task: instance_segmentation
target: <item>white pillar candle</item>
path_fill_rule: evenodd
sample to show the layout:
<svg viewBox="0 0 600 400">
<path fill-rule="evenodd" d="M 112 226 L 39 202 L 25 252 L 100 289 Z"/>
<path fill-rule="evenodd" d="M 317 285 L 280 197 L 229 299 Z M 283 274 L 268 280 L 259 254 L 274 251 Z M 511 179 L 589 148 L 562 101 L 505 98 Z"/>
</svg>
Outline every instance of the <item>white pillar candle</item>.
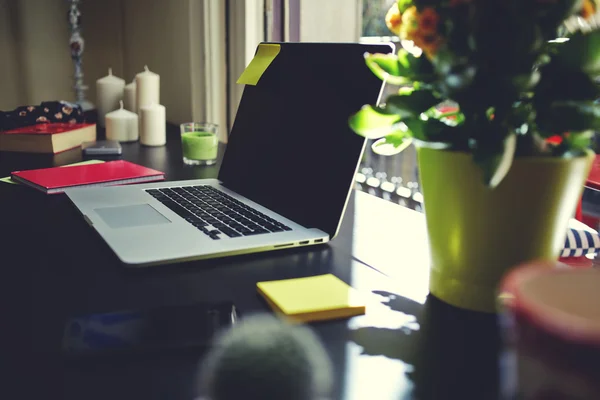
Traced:
<svg viewBox="0 0 600 400">
<path fill-rule="evenodd" d="M 121 101 L 123 97 L 123 93 L 125 85 L 125 81 L 117 76 L 112 75 L 112 69 L 109 68 L 109 74 L 106 76 L 101 78 L 96 81 L 96 89 L 98 120 L 98 124 L 103 127 L 105 126 L 105 115 L 109 112 L 116 110 L 119 106 L 119 101 Z"/>
<path fill-rule="evenodd" d="M 136 99 L 136 105 L 138 112 L 142 107 L 153 104 L 160 104 L 160 76 L 157 74 L 150 71 L 146 65 L 145 67 L 145 71 L 138 73 L 135 78 L 136 84 L 136 90 L 137 94 Z"/>
<path fill-rule="evenodd" d="M 140 143 L 149 146 L 161 146 L 166 144 L 166 111 L 164 106 L 159 104 L 152 104 L 150 105 L 142 106 L 140 109 Z"/>
<path fill-rule="evenodd" d="M 135 80 L 125 86 L 124 91 L 124 107 L 125 109 L 135 113 L 137 112 L 136 101 L 136 84 Z"/>
<path fill-rule="evenodd" d="M 106 138 L 109 140 L 115 140 L 121 142 L 138 141 L 138 114 L 124 109 L 122 100 L 120 103 L 120 109 L 108 113 L 105 118 L 106 122 Z"/>
</svg>

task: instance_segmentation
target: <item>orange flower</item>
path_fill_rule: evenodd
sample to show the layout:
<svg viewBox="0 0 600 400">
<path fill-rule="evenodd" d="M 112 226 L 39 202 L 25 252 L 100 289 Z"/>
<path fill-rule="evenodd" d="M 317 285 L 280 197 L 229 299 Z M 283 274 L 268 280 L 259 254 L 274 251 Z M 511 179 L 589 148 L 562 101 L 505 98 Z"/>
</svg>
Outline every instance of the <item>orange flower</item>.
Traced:
<svg viewBox="0 0 600 400">
<path fill-rule="evenodd" d="M 419 33 L 415 34 L 412 39 L 415 45 L 422 49 L 426 56 L 431 59 L 436 55 L 439 48 L 443 42 L 442 37 L 436 34 L 423 34 Z"/>
<path fill-rule="evenodd" d="M 399 35 L 402 22 L 402 15 L 398 8 L 397 1 L 392 6 L 388 11 L 385 17 L 385 21 L 386 25 L 390 31 L 396 35 Z"/>
<path fill-rule="evenodd" d="M 594 1 L 592 0 L 584 0 L 583 3 L 582 8 L 580 12 L 580 16 L 586 20 L 589 20 L 596 12 L 596 5 Z"/>
<path fill-rule="evenodd" d="M 558 145 L 563 141 L 562 137 L 559 135 L 555 135 L 546 139 L 546 142 L 551 144 Z"/>
<path fill-rule="evenodd" d="M 440 46 L 443 42 L 443 38 L 438 34 L 437 29 L 439 21 L 439 17 L 436 11 L 432 8 L 425 8 L 422 13 L 419 13 L 416 7 L 412 6 L 405 10 L 402 16 L 402 22 L 399 37 L 404 40 L 411 40 L 417 47 L 421 48 L 428 58 L 432 58 L 437 52 Z"/>
<path fill-rule="evenodd" d="M 416 6 L 411 6 L 405 10 L 405 11 L 402 15 L 401 35 L 409 35 L 413 32 L 417 31 L 419 27 L 419 14 L 417 10 Z"/>
</svg>

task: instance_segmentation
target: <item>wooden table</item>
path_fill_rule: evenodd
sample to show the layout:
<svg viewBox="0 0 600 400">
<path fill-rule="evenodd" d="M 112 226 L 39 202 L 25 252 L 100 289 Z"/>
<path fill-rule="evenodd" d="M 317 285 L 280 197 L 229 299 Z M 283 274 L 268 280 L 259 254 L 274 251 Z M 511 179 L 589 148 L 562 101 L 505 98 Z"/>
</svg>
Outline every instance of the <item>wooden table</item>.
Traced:
<svg viewBox="0 0 600 400">
<path fill-rule="evenodd" d="M 199 395 L 196 379 L 201 352 L 192 351 L 184 355 L 134 358 L 125 362 L 98 361 L 81 364 L 65 362 L 60 352 L 61 336 L 66 319 L 72 315 L 198 301 L 232 300 L 243 312 L 270 312 L 256 292 L 256 281 L 333 273 L 365 294 L 369 300 L 367 315 L 345 320 L 325 322 L 312 325 L 324 343 L 335 365 L 335 399 L 493 399 L 498 395 L 499 336 L 495 316 L 458 310 L 428 296 L 427 283 L 429 266 L 424 220 L 421 214 L 360 192 L 354 193 L 349 202 L 339 236 L 327 245 L 135 270 L 125 269 L 101 239 L 90 229 L 64 195 L 47 195 L 23 186 L 0 183 L 1 239 L 0 267 L 3 274 L 0 285 L 3 341 L 1 349 L 2 369 L 0 390 L 4 398 L 93 399 L 191 399 Z M 165 172 L 168 180 L 215 177 L 219 167 L 191 167 L 182 165 L 180 140 L 171 137 L 166 147 L 146 148 L 136 143 L 124 145 L 123 158 Z M 78 149 L 54 157 L 0 153 L 0 177 L 14 170 L 66 164 L 82 160 Z"/>
</svg>

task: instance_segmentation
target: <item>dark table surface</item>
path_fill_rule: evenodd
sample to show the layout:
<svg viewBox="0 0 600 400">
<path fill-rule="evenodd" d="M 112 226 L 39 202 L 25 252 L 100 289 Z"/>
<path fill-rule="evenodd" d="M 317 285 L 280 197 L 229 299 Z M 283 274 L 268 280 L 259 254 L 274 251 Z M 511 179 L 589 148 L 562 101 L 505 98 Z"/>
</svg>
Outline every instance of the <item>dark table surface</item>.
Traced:
<svg viewBox="0 0 600 400">
<path fill-rule="evenodd" d="M 0 268 L 1 332 L 0 396 L 4 398 L 97 399 L 191 399 L 199 395 L 196 380 L 201 353 L 172 354 L 82 363 L 66 362 L 59 351 L 65 321 L 72 315 L 200 301 L 231 300 L 245 313 L 271 311 L 256 293 L 256 282 L 260 281 L 332 273 L 364 293 L 369 299 L 368 314 L 350 319 L 311 324 L 324 343 L 336 368 L 335 399 L 494 399 L 498 392 L 499 335 L 495 316 L 458 310 L 427 295 L 428 264 L 426 232 L 423 215 L 360 192 L 354 192 L 350 199 L 339 236 L 327 245 L 133 270 L 124 268 L 110 250 L 78 215 L 64 194 L 46 195 L 27 187 L 0 182 Z M 219 165 L 208 167 L 191 167 L 182 165 L 180 144 L 177 138 L 170 138 L 166 147 L 144 147 L 136 143 L 124 144 L 124 159 L 164 171 L 168 180 L 216 177 Z M 78 149 L 54 156 L 7 153 L 0 153 L 0 177 L 8 175 L 11 171 L 68 164 L 83 160 Z"/>
</svg>

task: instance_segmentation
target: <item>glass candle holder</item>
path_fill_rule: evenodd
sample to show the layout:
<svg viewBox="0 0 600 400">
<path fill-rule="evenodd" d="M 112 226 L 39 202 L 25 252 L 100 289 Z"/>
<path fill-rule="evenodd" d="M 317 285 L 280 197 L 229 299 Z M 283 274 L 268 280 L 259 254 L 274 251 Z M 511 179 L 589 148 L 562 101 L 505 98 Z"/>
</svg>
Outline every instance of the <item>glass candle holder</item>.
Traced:
<svg viewBox="0 0 600 400">
<path fill-rule="evenodd" d="M 218 156 L 218 125 L 211 123 L 192 122 L 180 124 L 180 129 L 182 146 L 183 162 L 189 165 L 211 165 L 215 164 Z"/>
</svg>

